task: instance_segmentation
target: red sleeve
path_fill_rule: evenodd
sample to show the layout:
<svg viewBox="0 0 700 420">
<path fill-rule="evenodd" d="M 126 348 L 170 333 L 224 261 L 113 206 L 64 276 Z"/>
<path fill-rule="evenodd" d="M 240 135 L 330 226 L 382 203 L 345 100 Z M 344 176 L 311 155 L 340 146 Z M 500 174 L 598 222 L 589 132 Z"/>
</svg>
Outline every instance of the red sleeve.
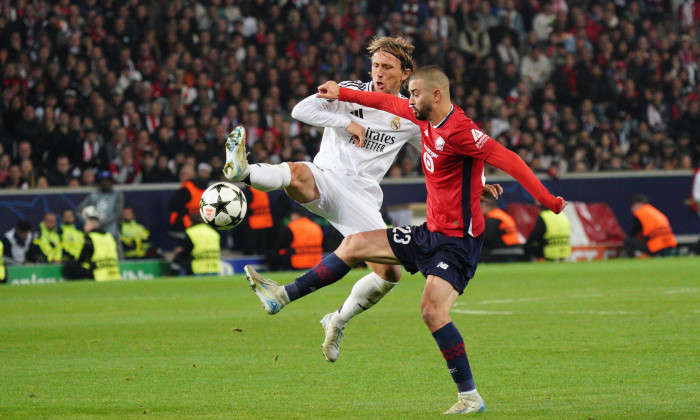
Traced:
<svg viewBox="0 0 700 420">
<path fill-rule="evenodd" d="M 340 87 L 339 100 L 342 101 L 355 103 L 382 110 L 417 123 L 414 113 L 408 105 L 408 100 L 400 98 L 396 96 L 378 92 L 369 92 Z"/>
<path fill-rule="evenodd" d="M 563 203 L 562 199 L 553 196 L 534 174 L 519 156 L 496 142 L 485 162 L 494 166 L 506 172 L 522 185 L 536 200 L 557 214 L 561 212 Z"/>
</svg>

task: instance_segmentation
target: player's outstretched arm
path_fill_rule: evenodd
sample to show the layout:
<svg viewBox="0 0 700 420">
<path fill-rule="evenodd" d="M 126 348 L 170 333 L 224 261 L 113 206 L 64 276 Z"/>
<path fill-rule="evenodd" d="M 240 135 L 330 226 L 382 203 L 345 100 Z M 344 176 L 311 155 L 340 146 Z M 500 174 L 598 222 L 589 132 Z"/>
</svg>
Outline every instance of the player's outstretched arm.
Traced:
<svg viewBox="0 0 700 420">
<path fill-rule="evenodd" d="M 342 128 L 347 128 L 352 120 L 348 116 L 335 112 L 335 107 L 316 97 L 316 95 L 311 95 L 298 103 L 293 109 L 291 116 L 297 120 L 307 124 L 319 127 Z"/>
<path fill-rule="evenodd" d="M 522 185 L 535 199 L 549 209 L 558 214 L 563 210 L 567 203 L 562 197 L 554 197 L 540 181 L 520 157 L 515 153 L 496 143 L 495 147 L 486 159 L 485 162 L 494 166 L 506 172 Z"/>
<path fill-rule="evenodd" d="M 408 100 L 399 98 L 396 96 L 383 93 L 359 91 L 353 89 L 343 88 L 333 81 L 329 81 L 318 87 L 317 97 L 332 100 L 337 99 L 342 101 L 355 103 L 382 110 L 417 123 L 412 110 L 408 107 Z"/>
</svg>

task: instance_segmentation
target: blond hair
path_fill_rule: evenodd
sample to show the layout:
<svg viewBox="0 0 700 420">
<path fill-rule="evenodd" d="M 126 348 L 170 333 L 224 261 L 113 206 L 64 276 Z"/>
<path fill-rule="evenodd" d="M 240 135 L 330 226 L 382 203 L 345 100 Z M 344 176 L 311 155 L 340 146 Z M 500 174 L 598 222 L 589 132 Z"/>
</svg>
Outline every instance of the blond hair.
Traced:
<svg viewBox="0 0 700 420">
<path fill-rule="evenodd" d="M 370 58 L 378 51 L 384 51 L 396 57 L 399 61 L 403 70 L 409 70 L 413 72 L 415 67 L 415 63 L 412 57 L 412 52 L 415 47 L 407 40 L 401 37 L 382 37 L 380 38 L 374 37 L 367 48 Z"/>
</svg>

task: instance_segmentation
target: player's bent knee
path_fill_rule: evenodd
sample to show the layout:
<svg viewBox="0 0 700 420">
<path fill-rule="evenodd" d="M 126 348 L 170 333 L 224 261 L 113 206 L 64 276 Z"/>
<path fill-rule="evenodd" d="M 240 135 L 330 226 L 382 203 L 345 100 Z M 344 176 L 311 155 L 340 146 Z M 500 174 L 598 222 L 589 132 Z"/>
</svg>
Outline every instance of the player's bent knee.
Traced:
<svg viewBox="0 0 700 420">
<path fill-rule="evenodd" d="M 302 185 L 307 182 L 312 176 L 311 170 L 309 169 L 307 165 L 300 163 L 286 162 L 286 163 L 290 169 L 291 177 L 291 182 L 290 186 L 297 186 Z"/>
<path fill-rule="evenodd" d="M 286 193 L 294 200 L 300 203 L 307 203 L 319 198 L 319 194 L 315 184 L 313 174 L 311 170 L 306 164 L 288 162 L 282 164 L 285 164 L 289 167 L 291 179 L 289 185 L 285 189 Z"/>
<path fill-rule="evenodd" d="M 421 302 L 421 312 L 424 323 L 428 326 L 431 331 L 434 331 L 448 323 L 450 321 L 449 312 L 444 310 L 440 307 L 435 305 L 430 302 Z"/>
<path fill-rule="evenodd" d="M 377 265 L 372 267 L 373 271 L 383 279 L 388 282 L 396 283 L 400 280 L 401 276 L 401 270 L 398 266 L 392 265 Z"/>
</svg>

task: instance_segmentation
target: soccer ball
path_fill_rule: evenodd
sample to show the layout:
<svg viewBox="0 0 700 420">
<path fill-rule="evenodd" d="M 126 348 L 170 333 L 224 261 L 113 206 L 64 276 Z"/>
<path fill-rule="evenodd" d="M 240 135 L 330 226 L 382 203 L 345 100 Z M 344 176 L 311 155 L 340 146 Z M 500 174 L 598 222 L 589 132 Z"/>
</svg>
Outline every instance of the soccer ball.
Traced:
<svg viewBox="0 0 700 420">
<path fill-rule="evenodd" d="M 233 184 L 225 182 L 219 182 L 208 187 L 204 192 L 200 201 L 200 215 L 205 222 L 212 227 L 218 230 L 228 230 L 240 224 L 246 215 L 247 207 L 247 201 L 242 191 Z"/>
<path fill-rule="evenodd" d="M 90 217 L 99 217 L 99 214 L 97 209 L 95 205 L 90 205 L 83 208 L 81 214 L 84 220 Z"/>
</svg>

